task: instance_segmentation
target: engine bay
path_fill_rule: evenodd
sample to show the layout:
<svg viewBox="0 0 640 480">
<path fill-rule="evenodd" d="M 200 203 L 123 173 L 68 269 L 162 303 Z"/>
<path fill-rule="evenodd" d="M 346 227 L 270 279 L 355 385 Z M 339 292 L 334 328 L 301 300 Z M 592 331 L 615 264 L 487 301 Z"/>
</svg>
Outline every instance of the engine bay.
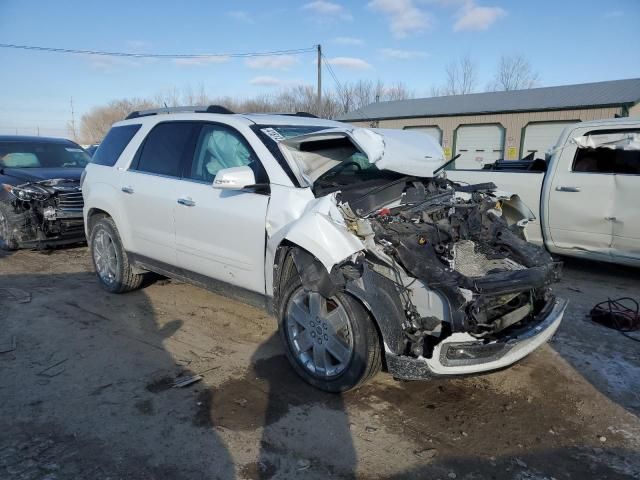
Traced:
<svg viewBox="0 0 640 480">
<path fill-rule="evenodd" d="M 392 281 L 402 301 L 407 320 L 403 326 L 407 353 L 428 358 L 434 346 L 452 333 L 464 332 L 483 342 L 494 341 L 534 320 L 553 297 L 550 285 L 559 279 L 561 265 L 555 262 L 545 250 L 526 241 L 524 230 L 526 219 L 518 219 L 510 208 L 509 199 L 497 193 L 493 184 L 469 185 L 455 184 L 443 178 L 420 179 L 404 177 L 375 188 L 365 195 L 354 196 L 347 190 L 342 191 L 339 205 L 349 229 L 364 241 L 367 248 L 364 260 L 370 268 Z M 420 306 L 414 291 L 418 280 L 428 289 L 437 293 L 446 305 L 446 314 L 441 317 Z"/>
</svg>

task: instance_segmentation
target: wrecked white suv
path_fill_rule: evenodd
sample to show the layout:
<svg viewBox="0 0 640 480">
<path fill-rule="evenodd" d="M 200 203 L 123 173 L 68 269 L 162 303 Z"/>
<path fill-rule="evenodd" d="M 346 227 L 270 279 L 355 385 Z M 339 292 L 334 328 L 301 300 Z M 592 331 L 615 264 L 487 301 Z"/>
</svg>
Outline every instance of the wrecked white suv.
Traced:
<svg viewBox="0 0 640 480">
<path fill-rule="evenodd" d="M 121 293 L 140 287 L 144 274 L 150 271 L 184 280 L 269 308 L 277 317 L 285 351 L 294 369 L 308 382 L 326 391 L 346 391 L 371 379 L 383 366 L 396 378 L 417 379 L 482 372 L 512 365 L 549 339 L 560 323 L 567 302 L 554 297 L 549 286 L 559 277 L 559 267 L 544 250 L 525 241 L 524 229 L 531 214 L 517 198 L 495 191 L 495 185 L 455 185 L 438 172 L 445 163 L 441 147 L 420 132 L 363 129 L 302 114 L 290 115 L 234 114 L 219 106 L 137 112 L 113 126 L 88 166 L 83 181 L 85 228 L 98 277 L 108 291 Z"/>
</svg>

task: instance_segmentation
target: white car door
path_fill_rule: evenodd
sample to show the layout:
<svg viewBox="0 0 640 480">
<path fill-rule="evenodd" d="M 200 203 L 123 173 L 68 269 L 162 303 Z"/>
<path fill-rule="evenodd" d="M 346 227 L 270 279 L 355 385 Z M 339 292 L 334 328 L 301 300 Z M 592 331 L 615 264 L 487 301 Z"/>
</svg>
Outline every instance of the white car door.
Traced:
<svg viewBox="0 0 640 480">
<path fill-rule="evenodd" d="M 213 123 L 203 123 L 199 132 L 191 165 L 185 169 L 184 178 L 180 185 L 174 210 L 176 234 L 176 246 L 179 266 L 188 271 L 193 272 L 256 292 L 265 293 L 265 267 L 266 217 L 269 198 L 267 191 L 251 190 L 234 191 L 214 189 L 212 185 L 216 174 L 220 169 L 247 165 L 253 167 L 258 182 L 266 184 L 267 180 L 259 160 L 243 136 L 231 127 Z"/>
<path fill-rule="evenodd" d="M 150 131 L 133 160 L 128 170 L 122 172 L 120 188 L 122 218 L 125 224 L 120 226 L 130 232 L 130 243 L 128 247 L 133 253 L 174 266 L 178 263 L 175 251 L 175 228 L 173 215 L 180 184 L 181 165 L 185 156 L 193 141 L 192 137 L 198 125 L 192 122 L 164 122 L 158 124 Z"/>
<path fill-rule="evenodd" d="M 613 236 L 612 243 L 612 255 L 621 259 L 629 258 L 640 261 L 640 150 L 625 147 L 625 141 L 621 139 L 619 147 L 614 150 L 603 151 L 603 155 L 608 155 L 612 160 L 615 187 L 613 201 L 613 214 L 611 219 Z M 632 134 L 636 144 L 640 143 L 640 131 L 636 129 L 623 130 L 610 132 L 604 140 L 600 135 L 600 141 L 629 138 Z"/>
<path fill-rule="evenodd" d="M 612 237 L 611 218 L 615 216 L 613 212 L 613 201 L 615 190 L 615 179 L 613 174 L 608 172 L 593 155 L 571 143 L 566 145 L 560 154 L 559 163 L 551 183 L 548 195 L 546 212 L 551 240 L 557 250 L 580 250 L 606 256 L 610 256 Z"/>
</svg>

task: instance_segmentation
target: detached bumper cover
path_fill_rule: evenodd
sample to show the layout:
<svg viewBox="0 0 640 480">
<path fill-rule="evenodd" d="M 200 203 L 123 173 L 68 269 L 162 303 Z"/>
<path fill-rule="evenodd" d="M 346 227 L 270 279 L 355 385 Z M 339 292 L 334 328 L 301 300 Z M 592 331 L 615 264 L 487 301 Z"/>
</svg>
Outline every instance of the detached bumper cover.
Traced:
<svg viewBox="0 0 640 480">
<path fill-rule="evenodd" d="M 447 376 L 473 374 L 504 368 L 522 359 L 551 338 L 559 326 L 563 317 L 568 301 L 555 298 L 548 303 L 533 322 L 504 336 L 498 340 L 487 343 L 473 339 L 470 335 L 463 333 L 455 333 L 435 347 L 431 358 L 417 358 L 386 353 L 386 360 L 389 371 L 394 377 L 409 380 L 425 379 L 440 376 Z"/>
</svg>

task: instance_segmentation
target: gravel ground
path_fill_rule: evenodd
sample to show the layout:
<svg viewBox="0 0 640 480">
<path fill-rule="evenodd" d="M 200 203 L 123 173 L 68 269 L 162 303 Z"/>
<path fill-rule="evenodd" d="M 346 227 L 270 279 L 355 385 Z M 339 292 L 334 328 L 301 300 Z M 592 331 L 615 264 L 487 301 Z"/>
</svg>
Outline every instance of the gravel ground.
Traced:
<svg viewBox="0 0 640 480">
<path fill-rule="evenodd" d="M 31 479 L 210 479 L 363 478 L 495 479 L 640 478 L 640 344 L 584 319 L 593 304 L 608 297 L 640 296 L 639 270 L 566 259 L 564 280 L 556 290 L 571 301 L 565 320 L 554 340 L 512 368 L 485 376 L 423 382 L 399 382 L 384 374 L 357 391 L 340 396 L 325 394 L 302 383 L 290 370 L 275 332 L 275 320 L 260 310 L 180 282 L 158 279 L 142 290 L 124 295 L 109 295 L 101 289 L 91 270 L 85 247 L 46 252 L 21 251 L 12 255 L 0 254 L 0 351 L 15 338 L 16 349 L 0 354 L 0 478 Z M 204 380 L 184 388 L 169 388 L 175 377 L 200 373 Z"/>
</svg>

